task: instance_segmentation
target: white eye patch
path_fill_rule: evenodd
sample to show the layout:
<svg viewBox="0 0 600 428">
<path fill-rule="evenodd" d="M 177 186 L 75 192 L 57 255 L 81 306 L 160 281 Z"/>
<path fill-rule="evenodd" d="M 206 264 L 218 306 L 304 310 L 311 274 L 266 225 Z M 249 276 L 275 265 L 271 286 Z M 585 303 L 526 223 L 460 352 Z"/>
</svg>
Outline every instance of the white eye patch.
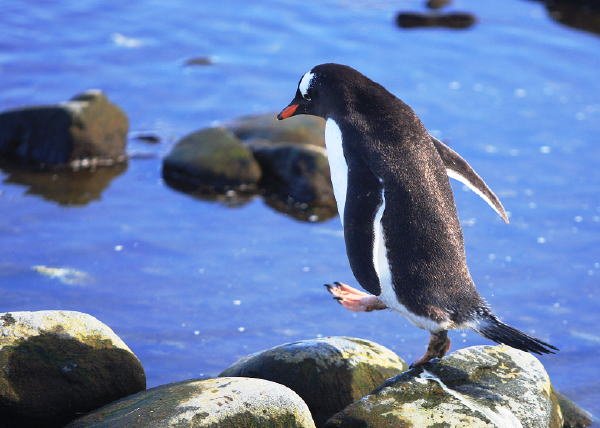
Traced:
<svg viewBox="0 0 600 428">
<path fill-rule="evenodd" d="M 311 71 L 309 71 L 303 75 L 298 87 L 301 94 L 304 98 L 307 98 L 308 89 L 310 88 L 314 75 Z"/>
</svg>

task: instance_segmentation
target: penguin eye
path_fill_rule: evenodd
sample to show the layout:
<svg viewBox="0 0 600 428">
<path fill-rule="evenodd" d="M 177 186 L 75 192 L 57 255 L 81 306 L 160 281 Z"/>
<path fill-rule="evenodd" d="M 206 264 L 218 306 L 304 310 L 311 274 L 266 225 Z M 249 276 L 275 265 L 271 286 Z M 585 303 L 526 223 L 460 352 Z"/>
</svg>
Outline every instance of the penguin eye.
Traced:
<svg viewBox="0 0 600 428">
<path fill-rule="evenodd" d="M 308 95 L 304 96 L 304 99 L 308 101 L 310 101 L 313 99 L 307 94 Z"/>
</svg>

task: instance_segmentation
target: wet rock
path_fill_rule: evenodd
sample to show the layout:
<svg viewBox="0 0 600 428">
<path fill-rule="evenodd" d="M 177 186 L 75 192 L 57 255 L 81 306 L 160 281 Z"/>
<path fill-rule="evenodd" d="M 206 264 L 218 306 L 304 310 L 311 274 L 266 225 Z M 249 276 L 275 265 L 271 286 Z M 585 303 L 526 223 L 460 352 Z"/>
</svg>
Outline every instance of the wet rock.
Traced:
<svg viewBox="0 0 600 428">
<path fill-rule="evenodd" d="M 100 199 L 103 193 L 110 185 L 113 180 L 127 170 L 127 163 L 121 163 L 106 167 L 74 170 L 70 169 L 47 171 L 33 171 L 25 167 L 8 165 L 6 161 L 0 164 L 0 169 L 7 174 L 4 183 L 18 184 L 26 186 L 26 194 L 39 196 L 46 200 L 55 202 L 60 205 L 73 206 L 81 206 Z"/>
<path fill-rule="evenodd" d="M 135 135 L 135 137 L 134 137 L 136 140 L 151 144 L 157 144 L 161 142 L 161 138 L 157 135 L 150 133 L 142 133 Z"/>
<path fill-rule="evenodd" d="M 117 106 L 109 101 L 101 91 L 91 90 L 73 97 L 70 101 L 56 105 L 23 108 L 7 111 L 0 114 L 0 158 L 36 167 L 59 166 L 70 166 L 76 168 L 84 168 L 99 165 L 112 164 L 125 160 L 125 148 L 128 129 L 128 119 L 124 112 Z"/>
<path fill-rule="evenodd" d="M 274 143 L 290 143 L 316 145 L 316 146 L 325 147 L 324 138 L 324 123 L 323 119 L 312 116 L 302 115 L 293 117 L 282 121 L 277 121 L 275 112 L 270 114 L 246 116 L 239 119 L 227 126 L 237 137 L 246 142 L 257 140 L 265 140 Z"/>
<path fill-rule="evenodd" d="M 200 428 L 205 427 L 288 428 L 313 428 L 314 424 L 306 405 L 297 394 L 282 385 L 258 379 L 234 378 L 217 378 L 219 379 L 195 380 L 160 386 L 125 398 L 91 413 L 71 423 L 68 428 L 101 428 L 191 427 Z"/>
<path fill-rule="evenodd" d="M 163 162 L 162 174 L 168 184 L 179 189 L 190 192 L 207 193 L 224 193 L 231 189 L 236 190 L 250 192 L 254 191 L 261 175 L 260 167 L 247 147 L 229 131 L 224 128 L 208 128 L 193 133 L 180 140 Z"/>
<path fill-rule="evenodd" d="M 450 4 L 452 0 L 429 0 L 426 2 L 426 6 L 431 9 L 439 9 L 444 7 Z"/>
<path fill-rule="evenodd" d="M 600 34 L 600 2 L 597 0 L 534 0 L 544 3 L 550 17 L 560 23 L 574 28 L 598 34 Z"/>
<path fill-rule="evenodd" d="M 304 217 L 316 216 L 320 219 L 330 218 L 337 214 L 337 209 L 332 187 L 328 162 L 325 149 L 312 145 L 304 145 L 285 143 L 254 142 L 248 145 L 262 168 L 262 176 L 260 184 L 273 206 L 278 210 Z"/>
<path fill-rule="evenodd" d="M 0 421 L 8 426 L 42 426 L 47 427 L 60 426 L 79 415 L 123 397 L 144 389 L 146 384 L 144 371 L 138 359 L 118 336 L 108 327 L 90 315 L 68 311 L 41 311 L 37 312 L 16 312 L 0 314 Z"/>
<path fill-rule="evenodd" d="M 196 57 L 190 58 L 185 61 L 185 65 L 188 66 L 201 66 L 212 65 L 213 61 L 209 57 L 205 57 L 199 56 L 201 57 Z"/>
<path fill-rule="evenodd" d="M 556 398 L 560 406 L 564 421 L 563 428 L 586 428 L 592 425 L 593 421 L 593 418 L 591 414 L 580 407 L 560 392 L 554 390 Z"/>
<path fill-rule="evenodd" d="M 317 426 L 321 426 L 330 416 L 369 392 L 389 377 L 398 374 L 407 368 L 405 362 L 387 348 L 372 342 L 360 339 L 344 337 L 328 337 L 320 339 L 306 340 L 282 345 L 244 358 L 225 370 L 220 376 L 240 376 L 265 379 L 285 385 L 300 395 L 308 405 Z"/>
<path fill-rule="evenodd" d="M 460 12 L 444 14 L 426 14 L 407 12 L 402 12 L 397 15 L 396 20 L 397 25 L 402 28 L 436 27 L 441 27 L 455 29 L 465 29 L 470 27 L 476 23 L 476 19 L 474 15 Z"/>
<path fill-rule="evenodd" d="M 562 427 L 562 416 L 547 374 L 541 363 L 530 354 L 505 346 L 478 346 L 459 350 L 438 362 L 427 364 L 424 369 L 413 369 L 387 381 L 375 391 L 350 405 L 327 421 L 326 427 L 368 427 L 417 426 L 421 427 L 456 426 L 482 427 L 487 426 Z"/>
</svg>

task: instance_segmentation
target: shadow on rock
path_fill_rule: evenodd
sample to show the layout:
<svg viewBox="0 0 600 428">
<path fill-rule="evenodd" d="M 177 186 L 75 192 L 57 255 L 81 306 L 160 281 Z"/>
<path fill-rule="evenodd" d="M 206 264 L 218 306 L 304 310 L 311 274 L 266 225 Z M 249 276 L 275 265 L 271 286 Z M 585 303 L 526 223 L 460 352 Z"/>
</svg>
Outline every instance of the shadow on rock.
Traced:
<svg viewBox="0 0 600 428">
<path fill-rule="evenodd" d="M 4 179 L 4 183 L 23 185 L 27 187 L 26 194 L 40 196 L 44 199 L 56 202 L 61 205 L 74 206 L 82 206 L 100 198 L 104 190 L 109 186 L 113 179 L 125 172 L 127 168 L 127 163 L 121 163 L 108 167 L 99 168 L 95 170 L 89 169 L 76 171 L 67 169 L 54 171 L 48 170 L 33 170 L 18 166 L 12 166 L 2 161 L 0 169 L 9 175 Z"/>
<path fill-rule="evenodd" d="M 59 331 L 43 333 L 25 340 L 4 350 L 0 364 L 4 371 L 0 377 L 0 427 L 47 427 L 62 426 L 71 419 L 125 396 L 139 391 L 145 388 L 145 376 L 136 359 L 130 352 L 99 343 L 97 347 L 93 347 L 71 338 L 61 335 Z"/>
<path fill-rule="evenodd" d="M 544 4 L 551 18 L 564 25 L 589 32 L 600 34 L 600 3 L 596 0 L 533 0 L 544 3 Z"/>
</svg>

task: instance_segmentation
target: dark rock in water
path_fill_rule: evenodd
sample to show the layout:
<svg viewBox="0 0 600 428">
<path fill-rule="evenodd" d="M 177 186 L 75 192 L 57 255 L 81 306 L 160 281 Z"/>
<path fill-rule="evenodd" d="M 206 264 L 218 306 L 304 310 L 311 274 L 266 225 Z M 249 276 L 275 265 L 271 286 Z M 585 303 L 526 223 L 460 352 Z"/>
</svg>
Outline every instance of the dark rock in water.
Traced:
<svg viewBox="0 0 600 428">
<path fill-rule="evenodd" d="M 424 368 L 415 368 L 387 381 L 373 392 L 348 406 L 329 420 L 325 427 L 402 427 L 407 426 L 430 427 L 446 426 L 457 427 L 493 426 L 500 427 L 561 427 L 563 422 L 561 412 L 553 392 L 549 377 L 542 365 L 533 355 L 505 346 L 478 346 L 459 350 L 437 362 L 428 363 Z"/>
<path fill-rule="evenodd" d="M 337 209 L 330 178 L 330 172 L 326 152 L 323 148 L 311 145 L 304 145 L 285 143 L 278 143 L 256 142 L 248 144 L 262 169 L 262 176 L 260 184 L 270 202 L 277 209 L 300 216 L 310 217 L 312 214 L 322 219 L 328 218 L 336 215 Z"/>
<path fill-rule="evenodd" d="M 592 425 L 593 421 L 593 418 L 591 414 L 580 407 L 560 392 L 553 390 L 560 406 L 562 412 L 564 423 L 564 428 L 586 428 Z"/>
<path fill-rule="evenodd" d="M 201 66 L 212 65 L 213 61 L 208 57 L 193 57 L 195 58 L 190 58 L 185 61 L 185 65 L 188 66 Z"/>
<path fill-rule="evenodd" d="M 80 415 L 123 397 L 145 389 L 146 383 L 144 371 L 138 359 L 112 330 L 91 316 L 83 313 L 66 311 L 40 311 L 36 312 L 16 312 L 0 314 L 0 426 L 15 427 L 51 427 L 60 426 Z"/>
<path fill-rule="evenodd" d="M 124 161 L 126 140 L 129 125 L 127 117 L 121 109 L 111 102 L 100 91 L 92 90 L 76 96 L 67 102 L 57 105 L 33 107 L 11 110 L 0 114 L 0 157 L 18 163 L 39 167 L 70 166 L 76 168 L 82 168 Z"/>
<path fill-rule="evenodd" d="M 444 14 L 422 14 L 418 13 L 402 12 L 397 15 L 396 20 L 397 25 L 402 28 L 436 27 L 440 27 L 456 29 L 465 29 L 470 27 L 477 22 L 474 15 L 467 13 L 458 13 L 460 12 Z"/>
<path fill-rule="evenodd" d="M 161 142 L 161 138 L 158 136 L 154 134 L 146 133 L 140 133 L 142 134 L 138 134 L 133 137 L 137 140 L 152 144 L 156 144 Z"/>
<path fill-rule="evenodd" d="M 4 179 L 4 183 L 17 184 L 26 186 L 26 194 L 40 196 L 45 199 L 56 202 L 61 205 L 74 206 L 85 205 L 95 200 L 99 200 L 104 190 L 109 186 L 113 179 L 125 172 L 127 168 L 127 163 L 121 163 L 111 166 L 94 169 L 47 171 L 32 171 L 21 166 L 12 166 L 4 163 L 0 163 L 0 169 L 9 175 Z"/>
<path fill-rule="evenodd" d="M 433 9 L 439 9 L 444 7 L 450 4 L 452 0 L 427 0 L 426 5 L 428 8 Z"/>
<path fill-rule="evenodd" d="M 178 142 L 171 152 L 163 161 L 162 175 L 168 184 L 184 191 L 210 194 L 224 193 L 230 190 L 237 190 L 247 192 L 255 191 L 261 175 L 260 168 L 249 149 L 229 131 L 224 128 L 209 128 L 189 134 Z"/>
<path fill-rule="evenodd" d="M 598 34 L 600 34 L 600 1 L 596 0 L 536 0 L 544 3 L 551 18 L 562 24 L 578 29 Z"/>
<path fill-rule="evenodd" d="M 247 116 L 241 118 L 227 126 L 237 137 L 246 142 L 257 140 L 265 140 L 274 143 L 279 143 L 283 142 L 287 143 L 306 144 L 325 147 L 324 138 L 324 123 L 323 119 L 312 116 L 302 115 L 293 117 L 283 121 L 277 121 L 275 113 L 270 114 Z"/>
<path fill-rule="evenodd" d="M 160 386 L 128 397 L 108 405 L 72 422 L 68 428 L 128 428 L 173 427 L 216 428 L 220 427 L 269 428 L 315 428 L 306 405 L 297 394 L 284 386 L 259 379 L 233 378 L 217 378 L 219 379 L 193 380 Z"/>
<path fill-rule="evenodd" d="M 388 378 L 405 370 L 407 366 L 404 361 L 387 348 L 366 340 L 344 337 L 330 337 L 321 339 L 307 340 L 282 345 L 244 358 L 225 370 L 220 376 L 239 376 L 265 379 L 285 385 L 300 395 L 308 405 L 317 426 L 320 426 L 332 415 L 369 392 Z"/>
</svg>

